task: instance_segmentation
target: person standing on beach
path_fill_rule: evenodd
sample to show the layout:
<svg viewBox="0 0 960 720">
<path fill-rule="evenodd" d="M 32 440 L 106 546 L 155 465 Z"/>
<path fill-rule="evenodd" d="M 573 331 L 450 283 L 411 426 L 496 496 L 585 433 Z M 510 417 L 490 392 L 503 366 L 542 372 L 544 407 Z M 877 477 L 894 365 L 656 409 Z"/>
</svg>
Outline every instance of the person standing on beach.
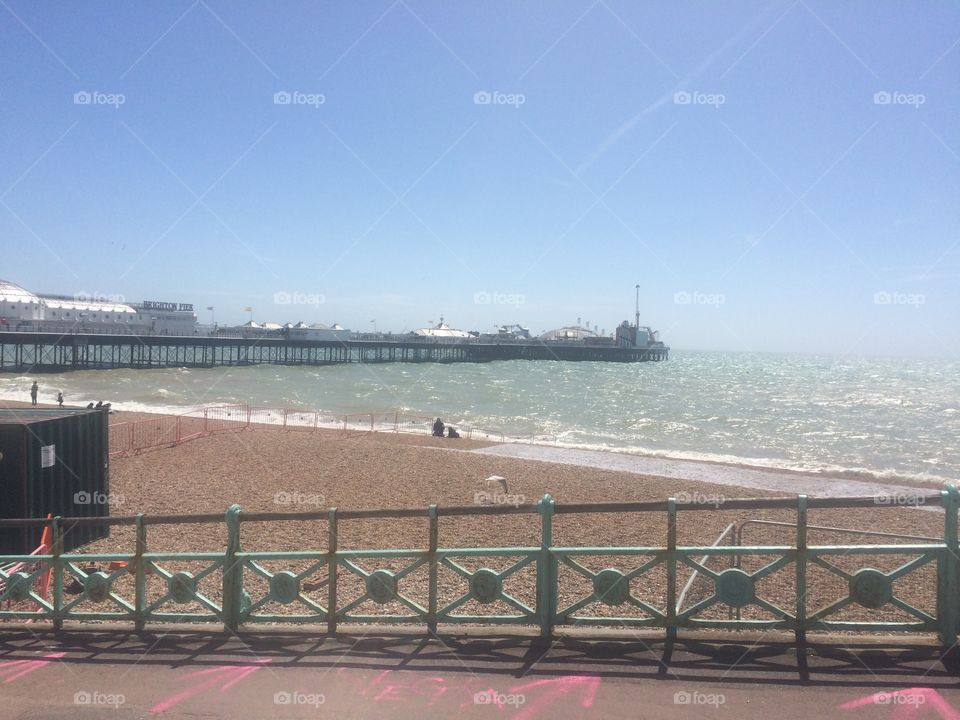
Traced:
<svg viewBox="0 0 960 720">
<path fill-rule="evenodd" d="M 37 405 L 38 389 L 38 385 L 37 381 L 34 381 L 31 387 L 30 392 L 33 407 Z"/>
<path fill-rule="evenodd" d="M 64 399 L 62 391 L 59 391 L 58 394 L 57 399 L 58 405 L 61 409 L 63 406 Z"/>
</svg>

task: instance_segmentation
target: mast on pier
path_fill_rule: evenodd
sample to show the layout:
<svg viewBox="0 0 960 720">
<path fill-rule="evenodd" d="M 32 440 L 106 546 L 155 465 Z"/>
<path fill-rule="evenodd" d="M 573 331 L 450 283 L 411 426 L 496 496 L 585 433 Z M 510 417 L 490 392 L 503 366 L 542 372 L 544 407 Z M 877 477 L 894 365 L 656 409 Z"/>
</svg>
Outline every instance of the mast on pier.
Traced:
<svg viewBox="0 0 960 720">
<path fill-rule="evenodd" d="M 639 310 L 639 293 L 640 285 L 636 284 L 635 288 L 636 292 L 635 311 L 635 323 L 634 327 L 639 330 L 639 319 L 640 315 Z"/>
</svg>

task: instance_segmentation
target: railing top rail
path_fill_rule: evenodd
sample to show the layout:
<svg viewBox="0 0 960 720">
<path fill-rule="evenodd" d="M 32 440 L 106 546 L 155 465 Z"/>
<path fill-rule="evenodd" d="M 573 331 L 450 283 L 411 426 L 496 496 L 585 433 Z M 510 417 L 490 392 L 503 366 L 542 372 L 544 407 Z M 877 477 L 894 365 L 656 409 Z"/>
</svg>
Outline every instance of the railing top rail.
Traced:
<svg viewBox="0 0 960 720">
<path fill-rule="evenodd" d="M 897 533 L 828 526 L 810 525 L 805 525 L 807 532 L 822 532 L 838 534 L 847 534 L 874 537 L 893 538 L 905 540 L 913 540 L 921 542 L 939 542 L 942 538 Z M 742 531 L 749 525 L 757 525 L 796 528 L 798 523 L 793 522 L 777 521 L 758 519 L 748 519 L 740 523 L 736 529 L 737 545 L 741 544 Z"/>
<path fill-rule="evenodd" d="M 725 499 L 717 504 L 692 501 L 673 501 L 677 511 L 708 511 L 744 509 L 793 509 L 797 507 L 798 497 L 772 497 L 768 498 L 739 498 Z M 638 512 L 663 512 L 668 510 L 670 499 L 657 501 L 554 504 L 553 514 L 623 513 Z M 535 504 L 504 505 L 437 506 L 437 516 L 489 516 L 540 513 L 540 508 Z M 905 506 L 890 503 L 887 495 L 823 498 L 807 498 L 808 509 L 826 509 L 868 507 L 879 509 L 888 509 Z M 337 509 L 337 519 L 418 518 L 429 518 L 430 508 Z M 302 512 L 244 512 L 241 516 L 245 522 L 302 521 L 328 518 L 328 508 Z M 223 513 L 174 515 L 140 515 L 142 524 L 190 524 L 223 522 Z M 135 525 L 138 516 L 81 517 L 60 517 L 58 522 L 76 525 Z M 45 518 L 11 519 L 0 519 L 0 528 L 13 527 L 40 527 L 52 521 Z M 913 505 L 942 506 L 942 496 L 938 492 L 912 497 Z"/>
</svg>

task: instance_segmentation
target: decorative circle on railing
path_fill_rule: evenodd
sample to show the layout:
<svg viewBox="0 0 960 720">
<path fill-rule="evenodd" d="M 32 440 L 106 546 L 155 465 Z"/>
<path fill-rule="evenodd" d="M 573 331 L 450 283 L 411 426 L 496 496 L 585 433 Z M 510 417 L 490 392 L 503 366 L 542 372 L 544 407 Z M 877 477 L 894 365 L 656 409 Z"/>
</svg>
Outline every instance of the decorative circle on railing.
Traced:
<svg viewBox="0 0 960 720">
<path fill-rule="evenodd" d="M 366 589 L 367 593 L 373 601 L 379 604 L 385 604 L 394 600 L 397 595 L 397 581 L 394 573 L 389 570 L 383 569 L 379 569 L 370 574 L 366 580 Z"/>
<path fill-rule="evenodd" d="M 175 603 L 183 604 L 193 601 L 196 591 L 196 582 L 192 574 L 186 571 L 182 571 L 173 574 L 167 581 L 168 591 Z"/>
<path fill-rule="evenodd" d="M 616 569 L 610 568 L 601 571 L 594 576 L 593 581 L 594 594 L 597 600 L 607 605 L 614 606 L 623 604 L 629 596 L 629 586 L 623 573 Z"/>
<path fill-rule="evenodd" d="M 20 602 L 29 598 L 32 588 L 31 576 L 27 573 L 23 572 L 16 572 L 11 574 L 6 582 L 7 588 L 7 600 L 14 602 Z"/>
<path fill-rule="evenodd" d="M 474 572 L 469 581 L 470 594 L 474 599 L 483 604 L 488 604 L 493 602 L 499 598 L 502 590 L 502 579 L 495 571 L 486 568 L 482 568 Z"/>
<path fill-rule="evenodd" d="M 720 572 L 715 582 L 715 592 L 720 602 L 728 605 L 733 608 L 740 608 L 753 602 L 756 596 L 754 582 L 751 576 L 743 570 L 736 568 L 731 568 Z"/>
<path fill-rule="evenodd" d="M 288 604 L 296 600 L 300 592 L 300 582 L 294 573 L 287 571 L 281 571 L 272 576 L 269 581 L 270 595 L 272 599 L 282 604 Z"/>
<path fill-rule="evenodd" d="M 108 597 L 110 593 L 112 581 L 108 573 L 100 571 L 89 574 L 83 581 L 84 593 L 89 600 L 95 603 L 99 603 L 105 601 Z"/>
<path fill-rule="evenodd" d="M 868 568 L 864 568 L 857 571 L 849 581 L 850 598 L 855 602 L 867 608 L 877 609 L 888 603 L 893 597 L 892 583 L 888 576 L 879 570 Z"/>
</svg>

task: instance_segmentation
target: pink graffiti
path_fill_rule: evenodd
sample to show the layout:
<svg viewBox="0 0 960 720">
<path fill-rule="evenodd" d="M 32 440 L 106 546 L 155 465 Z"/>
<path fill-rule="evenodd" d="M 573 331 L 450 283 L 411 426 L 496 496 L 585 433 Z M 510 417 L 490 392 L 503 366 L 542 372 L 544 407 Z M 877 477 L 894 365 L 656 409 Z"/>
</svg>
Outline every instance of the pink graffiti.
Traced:
<svg viewBox="0 0 960 720">
<path fill-rule="evenodd" d="M 960 720 L 960 714 L 951 705 L 937 690 L 930 688 L 917 687 L 890 692 L 879 692 L 839 705 L 843 709 L 852 709 L 865 706 L 881 707 L 885 705 L 891 709 L 890 720 L 913 720 L 936 711 L 943 720 Z"/>
<path fill-rule="evenodd" d="M 421 701 L 429 707 L 446 698 L 457 703 L 462 708 L 476 704 L 476 695 L 484 694 L 523 697 L 523 702 L 514 708 L 514 720 L 531 720 L 561 701 L 573 701 L 583 708 L 593 707 L 601 680 L 600 676 L 570 675 L 534 680 L 497 689 L 489 686 L 489 679 L 457 676 L 454 680 L 440 676 L 429 676 L 413 671 L 400 671 L 384 670 L 369 680 L 348 669 L 340 668 L 337 675 L 353 683 L 361 696 L 375 702 L 398 702 Z M 501 711 L 509 708 L 497 706 Z"/>
<path fill-rule="evenodd" d="M 559 701 L 564 700 L 569 696 L 574 700 L 578 700 L 580 707 L 587 709 L 593 706 L 600 683 L 600 676 L 569 675 L 560 677 L 533 681 L 526 684 L 514 686 L 507 690 L 509 694 L 522 694 L 528 698 L 521 711 L 515 716 L 515 720 L 529 720 Z M 529 699 L 532 694 L 533 700 Z"/>
<path fill-rule="evenodd" d="M 264 664 L 269 663 L 271 659 L 258 659 L 253 664 L 245 665 L 232 665 L 220 666 L 191 673 L 185 678 L 202 678 L 198 683 L 173 695 L 151 707 L 149 711 L 152 714 L 162 713 L 200 693 L 211 689 L 221 682 L 220 692 L 226 691 L 253 673 L 262 668 Z"/>
<path fill-rule="evenodd" d="M 0 663 L 0 677 L 5 677 L 4 683 L 9 683 L 34 671 L 46 666 L 53 661 L 62 657 L 67 653 L 61 652 L 56 653 L 51 653 L 36 659 L 30 660 L 19 660 Z"/>
</svg>

